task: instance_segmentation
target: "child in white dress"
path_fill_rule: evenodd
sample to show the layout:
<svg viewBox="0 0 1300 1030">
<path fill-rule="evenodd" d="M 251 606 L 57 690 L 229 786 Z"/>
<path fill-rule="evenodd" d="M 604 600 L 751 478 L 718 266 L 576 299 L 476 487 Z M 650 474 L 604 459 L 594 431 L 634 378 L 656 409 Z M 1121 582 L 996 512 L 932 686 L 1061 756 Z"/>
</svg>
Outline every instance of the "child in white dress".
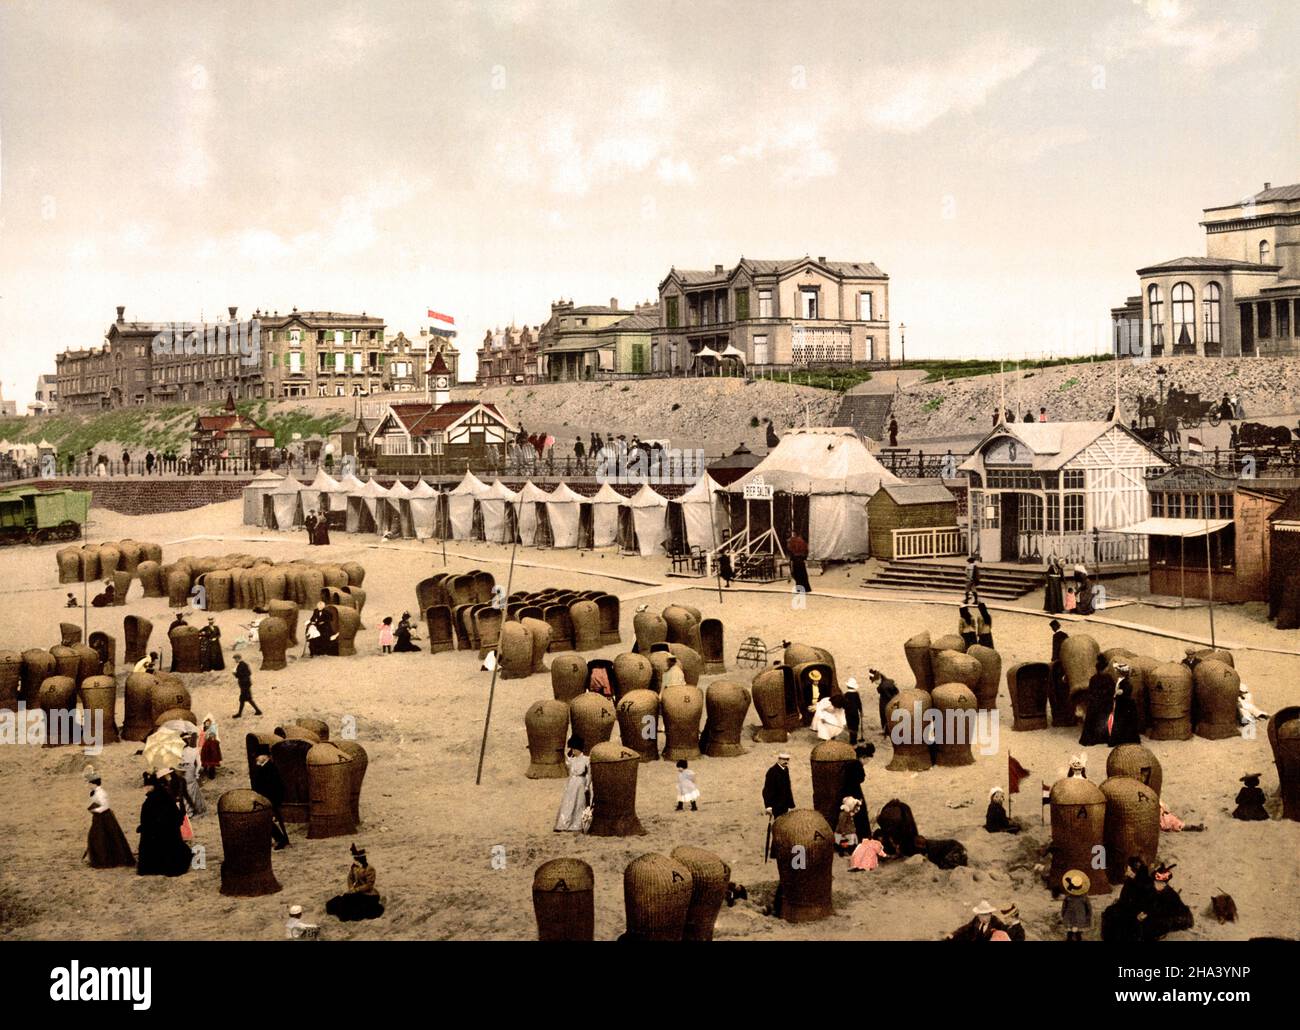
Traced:
<svg viewBox="0 0 1300 1030">
<path fill-rule="evenodd" d="M 676 762 L 678 799 L 676 810 L 680 811 L 684 810 L 684 804 L 689 803 L 691 811 L 698 811 L 697 803 L 700 796 L 700 792 L 695 781 L 695 772 L 688 769 L 688 763 L 685 759 L 681 759 Z"/>
</svg>

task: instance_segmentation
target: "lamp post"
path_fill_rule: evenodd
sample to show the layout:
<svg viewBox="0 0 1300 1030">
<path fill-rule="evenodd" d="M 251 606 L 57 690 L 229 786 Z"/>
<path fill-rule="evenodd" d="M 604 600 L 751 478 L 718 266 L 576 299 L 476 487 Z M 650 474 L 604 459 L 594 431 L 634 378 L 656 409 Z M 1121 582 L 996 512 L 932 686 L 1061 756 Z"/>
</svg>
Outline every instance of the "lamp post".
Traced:
<svg viewBox="0 0 1300 1030">
<path fill-rule="evenodd" d="M 902 356 L 900 364 L 905 364 L 906 360 L 905 343 L 905 331 L 906 327 L 905 323 L 900 321 L 899 325 Z"/>
</svg>

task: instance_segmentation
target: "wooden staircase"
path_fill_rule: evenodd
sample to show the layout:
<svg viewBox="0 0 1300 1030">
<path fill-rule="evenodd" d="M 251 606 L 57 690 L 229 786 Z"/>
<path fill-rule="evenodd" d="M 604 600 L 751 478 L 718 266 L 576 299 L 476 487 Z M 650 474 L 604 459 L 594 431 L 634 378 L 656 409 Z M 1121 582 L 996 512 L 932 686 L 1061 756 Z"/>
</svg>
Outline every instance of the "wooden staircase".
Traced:
<svg viewBox="0 0 1300 1030">
<path fill-rule="evenodd" d="M 954 595 L 959 601 L 965 592 L 966 574 L 963 565 L 919 560 L 890 561 L 863 582 L 866 587 L 874 589 Z M 1031 568 L 1019 569 L 1013 568 L 981 566 L 979 596 L 986 600 L 1013 600 L 1045 585 L 1045 576 L 1041 571 Z"/>
</svg>

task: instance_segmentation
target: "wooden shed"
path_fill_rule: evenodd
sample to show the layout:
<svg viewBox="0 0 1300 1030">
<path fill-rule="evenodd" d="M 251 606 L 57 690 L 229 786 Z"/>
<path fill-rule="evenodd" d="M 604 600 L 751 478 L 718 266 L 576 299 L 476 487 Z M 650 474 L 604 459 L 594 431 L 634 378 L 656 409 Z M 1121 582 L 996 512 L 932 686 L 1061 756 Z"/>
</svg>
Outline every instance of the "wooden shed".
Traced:
<svg viewBox="0 0 1300 1030">
<path fill-rule="evenodd" d="M 885 483 L 866 504 L 871 556 L 882 559 L 903 558 L 949 552 L 936 550 L 931 546 L 917 547 L 937 531 L 947 531 L 955 538 L 957 534 L 957 499 L 943 484 L 933 481 L 921 483 Z"/>
<path fill-rule="evenodd" d="M 1269 515 L 1268 536 L 1269 540 L 1268 585 L 1269 617 L 1277 620 L 1277 629 L 1300 629 L 1300 490 L 1293 493 Z"/>
</svg>

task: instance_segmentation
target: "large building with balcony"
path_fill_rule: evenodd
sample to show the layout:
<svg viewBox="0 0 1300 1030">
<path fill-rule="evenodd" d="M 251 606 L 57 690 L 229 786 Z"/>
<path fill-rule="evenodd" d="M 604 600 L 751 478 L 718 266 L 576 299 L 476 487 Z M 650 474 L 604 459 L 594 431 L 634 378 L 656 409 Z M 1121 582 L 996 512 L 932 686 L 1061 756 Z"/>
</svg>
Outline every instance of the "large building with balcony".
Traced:
<svg viewBox="0 0 1300 1030">
<path fill-rule="evenodd" d="M 100 347 L 65 351 L 57 356 L 54 386 L 62 412 L 85 413 L 139 405 L 220 401 L 229 394 L 238 399 L 362 396 L 377 392 L 425 390 L 430 354 L 441 352 L 449 367 L 456 368 L 458 354 L 449 338 L 422 335 L 418 340 L 387 336 L 383 318 L 326 311 L 254 312 L 251 320 L 239 321 L 236 307 L 230 307 L 226 321 L 197 323 L 128 322 L 121 306 Z"/>
<path fill-rule="evenodd" d="M 1119 357 L 1196 355 L 1214 357 L 1300 355 L 1300 183 L 1277 188 L 1266 182 L 1262 191 L 1237 203 L 1204 209 L 1202 224 L 1206 234 L 1205 256 L 1184 256 L 1137 269 L 1141 289 L 1121 306 L 1112 309 L 1113 344 Z"/>
<path fill-rule="evenodd" d="M 672 269 L 659 286 L 659 325 L 653 334 L 652 369 L 658 372 L 707 372 L 706 363 L 732 360 L 759 369 L 769 366 L 822 366 L 889 361 L 890 351 L 888 276 L 871 262 L 829 261 L 824 257 L 779 261 L 742 259 L 730 270 L 718 264 L 710 271 Z"/>
<path fill-rule="evenodd" d="M 541 327 L 539 335 L 545 378 L 551 382 L 591 380 L 602 374 L 634 375 L 650 373 L 653 335 L 658 326 L 659 308 L 652 302 L 637 304 L 629 311 L 620 307 L 617 298 L 611 298 L 608 306 L 593 305 L 575 306 L 571 300 L 552 303 L 550 319 Z"/>
</svg>

